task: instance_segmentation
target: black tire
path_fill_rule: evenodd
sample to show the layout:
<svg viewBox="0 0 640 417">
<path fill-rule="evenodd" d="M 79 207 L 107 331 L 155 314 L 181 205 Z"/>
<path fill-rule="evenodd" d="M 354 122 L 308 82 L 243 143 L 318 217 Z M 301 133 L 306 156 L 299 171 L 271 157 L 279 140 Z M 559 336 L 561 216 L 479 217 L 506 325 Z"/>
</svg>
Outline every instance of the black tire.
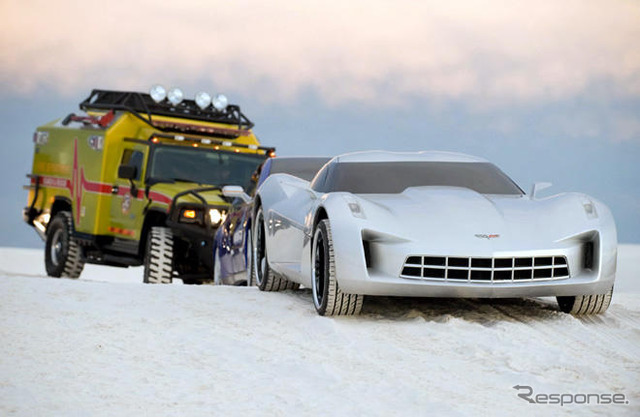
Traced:
<svg viewBox="0 0 640 417">
<path fill-rule="evenodd" d="M 253 261 L 253 246 L 252 233 L 251 228 L 248 228 L 246 232 L 247 233 L 246 240 L 246 247 L 245 251 L 246 261 L 246 270 L 247 286 L 251 287 L 255 285 Z"/>
<path fill-rule="evenodd" d="M 144 283 L 155 284 L 168 284 L 172 283 L 173 271 L 173 234 L 170 228 L 163 227 L 152 227 L 147 238 L 144 268 Z"/>
<path fill-rule="evenodd" d="M 217 249 L 215 252 L 214 258 L 213 273 L 213 284 L 216 285 L 222 285 L 221 272 L 220 259 L 219 254 Z"/>
<path fill-rule="evenodd" d="M 73 228 L 73 222 L 71 213 L 67 212 L 58 212 L 48 225 L 47 230 L 45 248 L 45 264 L 47 275 L 54 277 L 78 278 L 83 270 L 84 264 L 81 247 L 72 236 Z"/>
<path fill-rule="evenodd" d="M 592 315 L 604 313 L 608 308 L 611 302 L 613 287 L 606 293 L 602 294 L 575 296 L 556 296 L 559 307 L 562 312 L 578 316 L 581 315 Z"/>
<path fill-rule="evenodd" d="M 262 208 L 260 207 L 257 212 L 254 224 L 253 243 L 252 258 L 253 280 L 261 291 L 280 291 L 290 289 L 295 290 L 299 288 L 299 284 L 288 280 L 274 272 L 269 265 L 265 239 L 266 237 L 266 231 Z"/>
<path fill-rule="evenodd" d="M 365 296 L 358 294 L 349 294 L 343 293 L 339 287 L 336 277 L 336 273 L 334 251 L 331 230 L 329 220 L 326 219 L 319 222 L 314 233 L 312 252 L 312 294 L 314 305 L 318 314 L 323 316 L 346 315 L 356 315 L 360 314 Z"/>
</svg>

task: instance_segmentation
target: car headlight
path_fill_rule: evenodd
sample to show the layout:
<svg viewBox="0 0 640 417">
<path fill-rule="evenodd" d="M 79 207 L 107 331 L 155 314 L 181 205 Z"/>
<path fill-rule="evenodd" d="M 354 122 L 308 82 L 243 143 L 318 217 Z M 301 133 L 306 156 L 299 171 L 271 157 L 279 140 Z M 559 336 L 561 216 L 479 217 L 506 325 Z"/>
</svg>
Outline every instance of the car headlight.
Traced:
<svg viewBox="0 0 640 417">
<path fill-rule="evenodd" d="M 589 219 L 594 219 L 598 218 L 598 215 L 596 210 L 595 205 L 591 200 L 586 200 L 584 201 L 583 202 L 583 206 L 585 213 Z"/>
<path fill-rule="evenodd" d="M 219 225 L 225 220 L 226 216 L 226 211 L 215 208 L 213 208 L 209 210 L 209 218 L 212 225 L 217 226 Z"/>
<path fill-rule="evenodd" d="M 366 219 L 366 216 L 362 207 L 356 198 L 355 198 L 351 196 L 344 196 L 344 198 L 353 216 L 358 218 L 365 219 Z"/>
</svg>

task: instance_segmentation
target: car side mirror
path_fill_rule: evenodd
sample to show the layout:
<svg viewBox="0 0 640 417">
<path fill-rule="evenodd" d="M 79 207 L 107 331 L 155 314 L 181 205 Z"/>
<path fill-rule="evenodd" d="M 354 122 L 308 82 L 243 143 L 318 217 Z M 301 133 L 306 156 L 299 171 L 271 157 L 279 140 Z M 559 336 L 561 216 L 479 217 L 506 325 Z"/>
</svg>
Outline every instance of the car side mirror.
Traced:
<svg viewBox="0 0 640 417">
<path fill-rule="evenodd" d="M 118 177 L 121 178 L 131 180 L 135 179 L 137 176 L 137 168 L 136 166 L 128 165 L 120 165 L 118 169 Z"/>
<path fill-rule="evenodd" d="M 238 198 L 242 199 L 245 203 L 249 203 L 252 200 L 250 196 L 246 194 L 241 186 L 231 185 L 227 185 L 222 188 L 222 193 L 225 197 L 233 199 L 234 198 Z"/>
<path fill-rule="evenodd" d="M 537 195 L 537 193 L 552 186 L 552 183 L 548 182 L 536 182 L 532 187 L 530 194 L 530 199 L 536 199 Z"/>
</svg>

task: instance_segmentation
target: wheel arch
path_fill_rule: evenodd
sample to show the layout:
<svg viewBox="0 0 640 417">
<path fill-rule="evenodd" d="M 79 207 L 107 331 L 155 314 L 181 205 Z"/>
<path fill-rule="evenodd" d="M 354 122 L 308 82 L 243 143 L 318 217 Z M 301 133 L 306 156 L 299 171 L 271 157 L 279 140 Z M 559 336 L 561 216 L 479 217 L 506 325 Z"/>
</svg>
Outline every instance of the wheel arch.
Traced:
<svg viewBox="0 0 640 417">
<path fill-rule="evenodd" d="M 257 213 L 257 212 L 262 205 L 261 197 L 259 194 L 255 196 L 253 208 L 251 212 L 251 219 L 252 221 L 255 217 Z"/>
<path fill-rule="evenodd" d="M 141 233 L 138 248 L 138 253 L 140 257 L 144 257 L 144 254 L 149 233 L 152 227 L 159 226 L 165 226 L 167 218 L 167 213 L 160 210 L 152 209 L 146 213 Z"/>
<path fill-rule="evenodd" d="M 70 198 L 64 197 L 59 196 L 54 198 L 54 201 L 52 205 L 50 211 L 50 215 L 52 219 L 56 214 L 62 211 L 69 211 L 72 215 L 72 206 Z"/>
</svg>

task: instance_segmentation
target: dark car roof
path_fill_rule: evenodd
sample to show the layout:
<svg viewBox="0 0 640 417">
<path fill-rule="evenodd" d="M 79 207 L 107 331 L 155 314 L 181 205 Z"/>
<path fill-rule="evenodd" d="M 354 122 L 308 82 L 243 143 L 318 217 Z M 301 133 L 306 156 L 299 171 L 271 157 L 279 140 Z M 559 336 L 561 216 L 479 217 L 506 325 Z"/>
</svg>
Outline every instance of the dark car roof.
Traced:
<svg viewBox="0 0 640 417">
<path fill-rule="evenodd" d="M 286 173 L 308 181 L 311 181 L 319 170 L 332 158 L 328 157 L 276 157 L 271 160 L 270 174 L 281 173 Z"/>
</svg>

